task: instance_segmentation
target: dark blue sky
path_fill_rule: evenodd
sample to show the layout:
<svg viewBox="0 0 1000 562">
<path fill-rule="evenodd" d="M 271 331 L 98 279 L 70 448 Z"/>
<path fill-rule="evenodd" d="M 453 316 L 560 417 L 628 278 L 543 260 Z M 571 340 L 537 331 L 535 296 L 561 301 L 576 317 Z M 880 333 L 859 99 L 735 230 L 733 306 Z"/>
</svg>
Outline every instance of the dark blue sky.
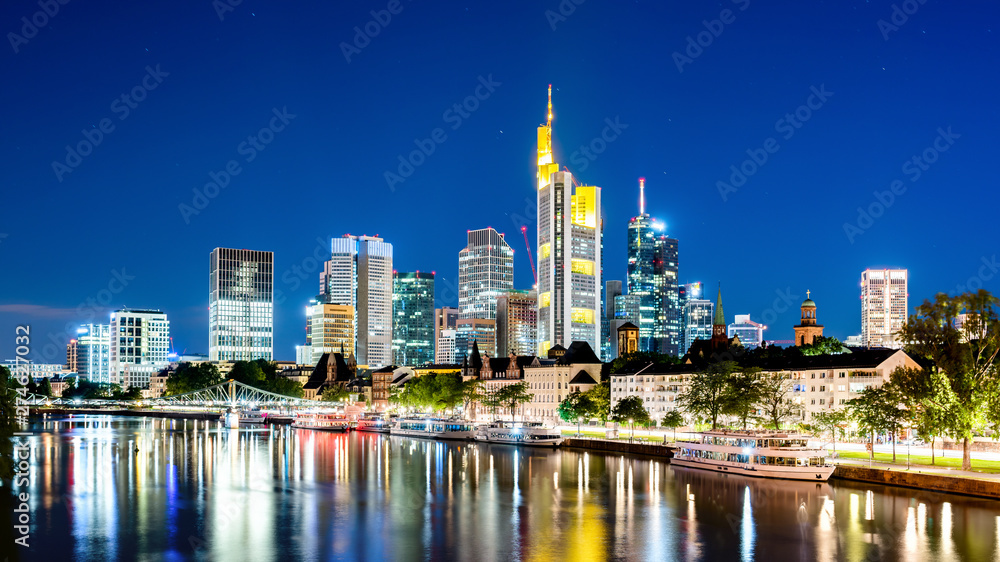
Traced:
<svg viewBox="0 0 1000 562">
<path fill-rule="evenodd" d="M 624 278 L 627 221 L 637 210 L 637 177 L 647 177 L 647 208 L 680 242 L 680 280 L 723 284 L 726 319 L 743 312 L 769 324 L 768 339 L 791 339 L 800 301 L 810 288 L 828 333 L 841 338 L 860 332 L 859 279 L 864 267 L 909 267 L 911 306 L 938 292 L 969 285 L 998 291 L 995 171 L 998 145 L 996 3 L 927 1 L 892 29 L 891 1 L 584 2 L 562 19 L 559 2 L 408 2 L 347 62 L 342 46 L 390 2 L 281 3 L 246 0 L 219 17 L 211 1 L 194 2 L 70 2 L 23 41 L 9 35 L 0 52 L 3 156 L 0 234 L 0 358 L 13 357 L 15 324 L 31 323 L 36 360 L 63 362 L 66 324 L 100 319 L 119 306 L 160 308 L 169 314 L 177 351 L 207 352 L 208 253 L 217 246 L 275 251 L 276 267 L 275 358 L 294 359 L 294 345 L 304 340 L 304 305 L 317 291 L 319 273 L 310 256 L 328 252 L 328 238 L 346 233 L 379 234 L 394 245 L 396 269 L 437 271 L 437 306 L 456 303 L 457 256 L 468 229 L 492 226 L 507 234 L 515 253 L 516 287 L 533 283 L 519 227 L 526 216 L 534 246 L 534 130 L 544 118 L 546 85 L 553 83 L 555 156 L 584 182 L 602 186 L 605 215 L 605 279 Z M 384 175 L 438 127 L 448 137 L 392 191 Z M 232 160 L 240 172 L 196 214 L 182 215 L 179 205 L 204 204 L 192 194 Z M 14 0 L 0 6 L 0 29 L 18 34 L 40 9 L 36 1 Z M 52 170 L 87 133 L 95 140 L 105 118 L 103 138 L 70 172 Z M 477 92 L 481 77 L 500 84 L 460 120 L 446 110 Z M 608 119 L 623 124 L 616 138 L 591 159 L 575 152 L 601 135 Z M 734 193 L 719 188 L 748 157 L 767 158 Z M 240 144 L 271 124 L 280 129 L 260 151 Z M 895 179 L 898 193 L 884 211 L 874 192 L 891 191 Z M 871 209 L 878 217 L 859 221 L 857 208 Z M 906 163 L 926 151 L 933 164 Z M 684 55 L 689 39 L 707 44 Z M 287 125 L 271 118 L 287 107 Z M 141 102 L 119 100 L 134 89 Z M 813 87 L 833 95 L 810 98 Z"/>
</svg>

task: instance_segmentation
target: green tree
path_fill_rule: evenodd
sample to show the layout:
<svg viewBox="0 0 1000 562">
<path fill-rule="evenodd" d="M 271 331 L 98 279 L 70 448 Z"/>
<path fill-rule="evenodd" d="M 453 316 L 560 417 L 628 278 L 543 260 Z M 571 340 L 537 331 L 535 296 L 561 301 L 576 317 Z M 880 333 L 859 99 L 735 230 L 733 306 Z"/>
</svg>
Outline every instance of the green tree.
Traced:
<svg viewBox="0 0 1000 562">
<path fill-rule="evenodd" d="M 52 391 L 50 379 L 47 377 L 42 380 L 39 390 L 39 394 L 48 397 L 52 397 Z"/>
<path fill-rule="evenodd" d="M 725 392 L 723 413 L 735 416 L 740 423 L 742 429 L 746 430 L 750 417 L 754 415 L 763 398 L 762 394 L 760 369 L 751 367 L 730 374 Z"/>
<path fill-rule="evenodd" d="M 644 406 L 642 399 L 637 396 L 629 396 L 616 403 L 612 410 L 611 419 L 616 422 L 621 423 L 630 423 L 634 429 L 634 424 L 647 425 L 650 421 L 650 417 L 648 412 Z"/>
<path fill-rule="evenodd" d="M 780 373 L 764 373 L 759 380 L 759 404 L 764 414 L 764 418 L 775 430 L 780 430 L 782 422 L 796 414 L 797 410 L 791 399 L 792 389 L 785 376 Z"/>
<path fill-rule="evenodd" d="M 267 383 L 265 390 L 278 394 L 291 397 L 300 398 L 304 397 L 304 389 L 302 384 L 283 376 L 276 376 L 275 379 Z"/>
<path fill-rule="evenodd" d="M 849 410 L 842 408 L 817 413 L 813 418 L 814 424 L 823 432 L 830 431 L 833 444 L 833 452 L 836 453 L 837 434 L 839 430 L 842 438 L 846 430 L 846 426 L 850 418 Z"/>
<path fill-rule="evenodd" d="M 517 383 L 503 386 L 498 392 L 498 399 L 501 405 L 509 410 L 513 419 L 516 419 L 516 411 L 517 407 L 532 400 L 534 396 L 526 382 L 519 382 Z"/>
<path fill-rule="evenodd" d="M 734 362 L 726 361 L 710 365 L 707 370 L 696 373 L 691 378 L 687 389 L 678 396 L 677 401 L 684 411 L 693 415 L 702 415 L 708 418 L 711 422 L 713 430 L 718 428 L 718 417 L 725 412 L 729 397 L 729 380 L 736 367 Z"/>
<path fill-rule="evenodd" d="M 932 465 L 936 464 L 934 449 L 934 439 L 948 431 L 952 411 L 957 405 L 957 399 L 950 385 L 949 378 L 937 368 L 926 370 L 901 367 L 896 368 L 891 375 L 891 382 L 900 389 L 907 408 L 909 420 L 919 435 L 930 438 Z"/>
<path fill-rule="evenodd" d="M 570 423 L 578 423 L 581 418 L 588 420 L 593 417 L 596 409 L 594 403 L 586 393 L 580 392 L 573 392 L 566 397 L 558 406 L 559 417 L 563 420 Z"/>
<path fill-rule="evenodd" d="M 202 363 L 195 365 L 188 363 L 181 363 L 175 371 L 167 377 L 165 395 L 175 395 L 203 389 L 224 382 L 223 378 L 214 364 L 208 363 Z"/>
<path fill-rule="evenodd" d="M 347 389 L 339 385 L 332 385 L 323 390 L 319 400 L 326 402 L 338 402 L 346 400 L 350 394 Z"/>
<path fill-rule="evenodd" d="M 997 366 L 997 356 L 1000 349 L 1000 323 L 996 308 L 1000 301 L 986 290 L 951 297 L 944 293 L 937 293 L 934 303 L 928 300 L 916 308 L 916 314 L 910 316 L 898 335 L 909 353 L 933 363 L 927 373 L 936 369 L 945 375 L 955 399 L 948 411 L 946 432 L 963 443 L 963 470 L 972 469 L 971 444 L 975 434 L 990 423 L 996 431 L 1000 426 L 1000 378 Z M 959 315 L 965 313 L 962 328 L 957 327 Z"/>
<path fill-rule="evenodd" d="M 684 425 L 685 423 L 683 416 L 678 410 L 674 409 L 666 413 L 661 421 L 661 426 L 668 428 L 673 429 L 674 435 L 674 442 L 676 442 L 676 428 Z"/>
<path fill-rule="evenodd" d="M 39 388 L 37 384 L 33 378 L 29 378 L 29 382 L 27 383 L 26 388 L 27 393 L 36 395 L 39 394 Z"/>
<path fill-rule="evenodd" d="M 850 353 L 837 338 L 833 337 L 816 336 L 813 343 L 810 345 L 797 346 L 803 355 L 809 356 L 820 355 Z"/>
<path fill-rule="evenodd" d="M 266 380 L 265 374 L 258 361 L 236 361 L 233 365 L 228 375 L 228 378 L 247 385 L 259 388 L 264 388 Z"/>
<path fill-rule="evenodd" d="M 611 416 L 610 397 L 610 379 L 605 379 L 585 392 L 585 393 L 592 403 L 594 407 L 592 417 L 596 418 L 602 423 L 607 423 Z"/>
<path fill-rule="evenodd" d="M 13 439 L 17 424 L 16 397 L 16 389 L 20 386 L 6 367 L 0 365 L 0 480 L 8 483 L 13 476 L 15 463 L 13 448 Z M 5 483 L 4 493 L 9 493 L 9 489 Z"/>
<path fill-rule="evenodd" d="M 682 358 L 662 353 L 640 351 L 630 353 L 621 355 L 612 361 L 610 369 L 610 374 L 615 374 L 621 372 L 634 372 L 650 364 L 659 365 L 669 365 L 681 363 Z"/>
<path fill-rule="evenodd" d="M 887 433 L 892 441 L 893 449 L 893 462 L 897 461 L 896 456 L 895 444 L 897 435 L 907 417 L 907 411 L 901 407 L 903 400 L 898 389 L 890 383 L 886 383 L 881 386 L 865 389 L 859 397 L 852 399 L 847 402 L 849 409 L 861 428 L 872 436 L 872 455 L 874 455 L 874 442 L 873 437 L 875 433 Z"/>
</svg>

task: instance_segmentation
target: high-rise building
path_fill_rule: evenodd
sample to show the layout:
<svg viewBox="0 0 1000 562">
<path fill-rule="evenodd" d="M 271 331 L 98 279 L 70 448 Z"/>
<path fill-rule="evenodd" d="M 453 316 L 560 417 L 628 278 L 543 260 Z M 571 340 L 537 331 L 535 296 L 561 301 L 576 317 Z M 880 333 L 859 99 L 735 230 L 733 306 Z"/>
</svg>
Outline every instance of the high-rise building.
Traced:
<svg viewBox="0 0 1000 562">
<path fill-rule="evenodd" d="M 497 297 L 496 340 L 497 357 L 506 357 L 512 353 L 519 356 L 534 355 L 537 349 L 537 291 L 511 290 Z"/>
<path fill-rule="evenodd" d="M 338 353 L 347 358 L 355 355 L 356 336 L 354 330 L 355 311 L 353 307 L 347 305 L 329 304 L 313 300 L 306 310 L 309 328 L 309 334 L 307 344 L 309 351 L 309 359 L 308 364 L 316 365 L 325 353 Z"/>
<path fill-rule="evenodd" d="M 474 318 L 468 319 L 460 318 L 457 322 L 455 337 L 455 362 L 460 363 L 471 353 L 474 342 L 478 342 L 478 348 L 481 354 L 496 357 L 496 320 Z"/>
<path fill-rule="evenodd" d="M 867 269 L 862 272 L 861 287 L 862 317 L 862 342 L 865 347 L 901 348 L 903 344 L 897 338 L 897 333 L 907 321 L 908 309 L 908 269 Z"/>
<path fill-rule="evenodd" d="M 233 361 L 263 359 L 270 361 L 273 357 L 273 252 L 223 248 L 215 248 L 210 255 L 209 346 L 209 358 L 214 361 Z"/>
<path fill-rule="evenodd" d="M 67 346 L 67 356 L 66 369 L 70 372 L 78 373 L 77 357 L 78 351 L 77 339 L 71 339 Z"/>
<path fill-rule="evenodd" d="M 682 354 L 688 351 L 697 339 L 707 340 L 711 340 L 714 311 L 714 304 L 709 300 L 702 298 L 702 287 L 700 282 L 684 285 L 683 331 L 684 335 L 684 342 Z"/>
<path fill-rule="evenodd" d="M 552 150 L 552 105 L 550 84 L 547 121 L 537 129 L 537 198 L 538 228 L 537 235 L 539 320 L 538 325 L 538 355 L 546 356 L 550 348 L 557 345 L 567 348 L 574 342 L 587 342 L 592 349 L 600 349 L 601 271 L 602 258 L 601 187 L 585 185 L 575 186 L 572 174 L 560 171 Z"/>
<path fill-rule="evenodd" d="M 438 364 L 451 364 L 455 362 L 454 352 L 455 348 L 455 330 L 459 314 L 458 309 L 451 307 L 444 307 L 435 309 L 434 327 L 435 331 L 434 339 L 435 343 L 435 357 L 434 362 Z M 444 332 L 448 330 L 452 331 L 447 336 Z M 441 338 L 450 338 L 445 341 Z"/>
<path fill-rule="evenodd" d="M 600 351 L 600 356 L 603 361 L 611 361 L 617 354 L 612 355 L 612 350 L 616 348 L 617 336 L 611 325 L 616 316 L 615 298 L 622 295 L 622 282 L 618 280 L 605 281 L 603 316 L 601 324 L 601 335 L 602 341 Z"/>
<path fill-rule="evenodd" d="M 498 296 L 513 289 L 513 251 L 504 239 L 504 235 L 491 228 L 468 231 L 467 246 L 459 252 L 459 318 L 496 319 L 496 300 Z"/>
<path fill-rule="evenodd" d="M 750 349 L 759 347 L 763 341 L 763 332 L 767 327 L 751 320 L 749 314 L 739 315 L 735 315 L 735 322 L 728 325 L 728 338 L 738 336 L 740 342 L 744 348 Z"/>
<path fill-rule="evenodd" d="M 435 328 L 434 305 L 434 273 L 423 272 L 394 273 L 393 282 L 393 364 L 401 366 L 418 366 L 434 362 L 434 341 Z"/>
<path fill-rule="evenodd" d="M 631 219 L 628 228 L 628 274 L 627 281 L 628 293 L 640 299 L 638 324 L 640 335 L 640 351 L 654 352 L 678 355 L 681 347 L 681 313 L 678 289 L 678 241 L 662 234 L 666 225 L 652 218 L 645 211 L 644 178 L 640 178 L 640 214 Z"/>
<path fill-rule="evenodd" d="M 392 364 L 392 271 L 393 252 L 392 245 L 378 237 L 346 235 L 331 241 L 331 259 L 325 263 L 320 276 L 321 302 L 351 306 L 355 308 L 356 355 L 358 364 L 376 368 Z"/>
<path fill-rule="evenodd" d="M 121 384 L 123 391 L 133 387 L 148 388 L 150 377 L 169 364 L 168 354 L 170 347 L 169 324 L 166 314 L 158 310 L 122 309 L 111 313 L 110 336 L 110 383 Z"/>
<path fill-rule="evenodd" d="M 110 367 L 111 359 L 111 337 L 110 324 L 84 324 L 77 331 L 76 347 L 77 353 L 76 362 L 77 368 L 76 372 L 83 377 L 92 382 L 104 384 L 112 384 Z"/>
</svg>

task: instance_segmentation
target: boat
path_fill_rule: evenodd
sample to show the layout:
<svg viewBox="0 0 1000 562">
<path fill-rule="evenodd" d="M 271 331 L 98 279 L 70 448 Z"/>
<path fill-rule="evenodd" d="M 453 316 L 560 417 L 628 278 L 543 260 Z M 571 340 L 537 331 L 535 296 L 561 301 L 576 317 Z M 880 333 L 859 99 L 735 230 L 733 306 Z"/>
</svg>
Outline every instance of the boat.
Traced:
<svg viewBox="0 0 1000 562">
<path fill-rule="evenodd" d="M 250 410 L 248 411 L 241 411 L 239 414 L 239 424 L 262 424 L 265 422 L 265 418 L 260 410 Z"/>
<path fill-rule="evenodd" d="M 835 466 L 826 462 L 824 448 L 808 446 L 809 437 L 801 434 L 759 431 L 712 431 L 699 434 L 698 441 L 680 441 L 670 461 L 672 465 L 703 469 L 724 473 L 755 477 L 815 481 L 827 481 L 834 472 Z"/>
<path fill-rule="evenodd" d="M 341 415 L 337 414 L 302 413 L 297 415 L 292 425 L 292 428 L 340 432 L 346 432 L 349 427 L 349 420 Z"/>
<path fill-rule="evenodd" d="M 557 447 L 562 443 L 563 437 L 557 429 L 546 428 L 541 422 L 527 422 L 497 421 L 479 427 L 476 434 L 476 440 L 491 443 Z"/>
<path fill-rule="evenodd" d="M 382 415 L 365 415 L 357 420 L 356 427 L 355 426 L 356 431 L 361 431 L 383 433 L 389 433 L 392 425 L 391 421 Z"/>
<path fill-rule="evenodd" d="M 427 418 L 399 418 L 391 425 L 390 434 L 396 436 L 405 436 L 425 438 L 462 440 L 471 440 L 475 438 L 476 427 L 473 423 L 465 420 L 457 419 Z"/>
<path fill-rule="evenodd" d="M 275 414 L 268 414 L 265 418 L 265 423 L 272 424 L 285 424 L 283 425 L 292 424 L 295 420 L 295 415 Z"/>
</svg>

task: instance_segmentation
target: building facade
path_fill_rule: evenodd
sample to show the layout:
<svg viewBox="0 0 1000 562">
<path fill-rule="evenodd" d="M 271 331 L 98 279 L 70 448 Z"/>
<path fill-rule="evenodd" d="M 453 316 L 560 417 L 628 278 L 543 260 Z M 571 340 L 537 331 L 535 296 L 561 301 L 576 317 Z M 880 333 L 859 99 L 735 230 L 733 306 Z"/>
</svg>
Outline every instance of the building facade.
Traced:
<svg viewBox="0 0 1000 562">
<path fill-rule="evenodd" d="M 573 392 L 585 392 L 601 382 L 602 378 L 602 363 L 587 342 L 574 342 L 561 354 L 547 354 L 546 358 L 535 357 L 530 365 L 523 367 L 524 379 L 533 395 L 533 399 L 522 407 L 526 419 L 557 424 L 565 423 L 559 420 L 558 408 L 560 402 Z"/>
<path fill-rule="evenodd" d="M 816 303 L 810 298 L 810 291 L 807 290 L 807 299 L 801 304 L 801 319 L 799 325 L 794 326 L 795 338 L 795 346 L 813 345 L 815 338 L 823 336 L 823 326 L 817 323 L 816 308 Z"/>
<path fill-rule="evenodd" d="M 748 349 L 759 347 L 764 340 L 763 335 L 766 326 L 750 320 L 750 314 L 740 315 L 735 315 L 735 322 L 728 325 L 728 338 L 738 337 L 742 345 Z"/>
<path fill-rule="evenodd" d="M 505 240 L 504 235 L 490 228 L 467 231 L 467 246 L 459 252 L 459 317 L 464 319 L 471 318 L 496 319 L 497 297 L 513 289 L 513 251 Z"/>
<path fill-rule="evenodd" d="M 77 329 L 76 357 L 77 373 L 91 382 L 106 384 L 111 384 L 111 326 L 107 324 L 86 324 Z"/>
<path fill-rule="evenodd" d="M 263 359 L 270 361 L 273 357 L 273 252 L 223 248 L 216 248 L 211 252 L 210 261 L 209 329 L 209 358 L 214 361 L 233 361 Z"/>
<path fill-rule="evenodd" d="M 902 344 L 897 338 L 896 334 L 908 320 L 908 269 L 867 269 L 862 272 L 861 287 L 862 327 L 862 344 L 866 347 L 900 348 Z"/>
<path fill-rule="evenodd" d="M 355 357 L 355 346 L 356 336 L 354 330 L 355 311 L 352 306 L 322 303 L 313 301 L 306 309 L 309 328 L 308 344 L 309 360 L 305 364 L 316 365 L 324 353 L 339 353 L 345 357 Z M 297 357 L 296 362 L 301 358 Z"/>
<path fill-rule="evenodd" d="M 501 294 L 497 299 L 496 338 L 496 353 L 498 357 L 506 357 L 510 355 L 533 355 L 537 347 L 537 327 L 538 315 L 536 291 L 512 291 Z"/>
<path fill-rule="evenodd" d="M 435 363 L 454 363 L 454 343 L 455 330 L 458 318 L 458 309 L 451 307 L 443 307 L 434 310 L 435 342 Z M 451 338 L 446 341 L 442 341 L 442 337 Z M 445 335 L 445 331 L 451 332 Z"/>
<path fill-rule="evenodd" d="M 492 357 L 496 356 L 496 324 L 495 320 L 471 318 L 473 319 L 458 319 L 455 331 L 455 342 L 454 361 L 450 362 L 446 361 L 443 363 L 460 363 L 472 353 L 473 343 L 477 343 L 480 353 Z"/>
<path fill-rule="evenodd" d="M 550 86 L 547 122 L 537 128 L 537 204 L 538 310 L 538 353 L 542 354 L 555 345 L 568 346 L 573 341 L 585 341 L 594 349 L 600 349 L 600 321 L 602 282 L 602 227 L 601 188 L 594 186 L 574 186 L 572 173 L 559 171 L 552 149 L 552 107 Z"/>
<path fill-rule="evenodd" d="M 111 336 L 110 352 L 110 383 L 120 384 L 124 391 L 134 386 L 143 389 L 148 388 L 151 377 L 169 364 L 168 354 L 170 349 L 169 322 L 166 314 L 158 310 L 121 309 L 111 314 L 110 332 Z"/>
<path fill-rule="evenodd" d="M 434 362 L 435 346 L 434 272 L 418 272 L 405 273 L 395 272 L 393 281 L 393 364 L 403 366 L 421 365 Z"/>
<path fill-rule="evenodd" d="M 709 340 L 712 335 L 712 326 L 714 311 L 714 304 L 709 300 L 700 298 L 700 292 L 698 298 L 691 298 L 691 289 L 688 288 L 684 308 L 684 354 L 688 351 L 697 339 Z"/>
</svg>

